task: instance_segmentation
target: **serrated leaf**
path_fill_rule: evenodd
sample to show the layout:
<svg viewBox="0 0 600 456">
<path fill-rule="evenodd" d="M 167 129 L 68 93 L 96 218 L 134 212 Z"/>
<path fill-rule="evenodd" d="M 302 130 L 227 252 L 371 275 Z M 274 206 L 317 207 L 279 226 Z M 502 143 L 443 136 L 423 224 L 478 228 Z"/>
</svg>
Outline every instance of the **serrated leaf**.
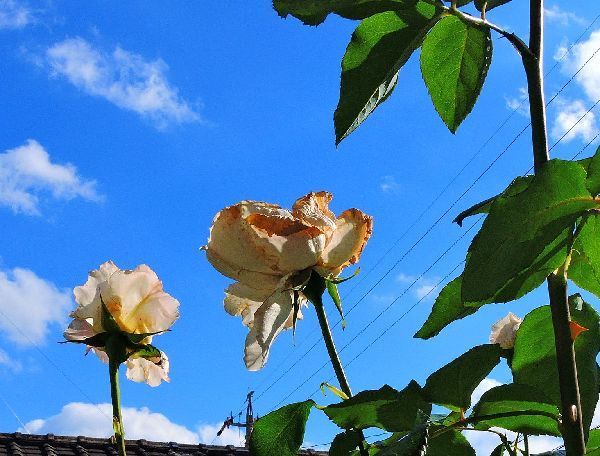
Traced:
<svg viewBox="0 0 600 456">
<path fill-rule="evenodd" d="M 471 111 L 482 89 L 492 59 L 492 42 L 489 28 L 476 26 L 468 23 L 455 16 L 446 16 L 436 23 L 423 42 L 421 54 L 421 72 L 436 110 L 451 132 L 455 133 L 458 127 Z"/>
<path fill-rule="evenodd" d="M 421 387 L 413 380 L 404 390 L 398 391 L 386 384 L 378 390 L 369 390 L 361 392 L 343 402 L 325 407 L 323 411 L 335 424 L 344 429 L 364 429 L 370 427 L 376 427 L 391 432 L 397 432 L 408 431 L 412 429 L 419 410 L 429 414 L 432 406 L 423 400 Z"/>
<path fill-rule="evenodd" d="M 544 165 L 534 177 L 525 191 L 512 195 L 502 196 L 496 199 L 482 227 L 470 245 L 462 283 L 462 300 L 468 304 L 479 305 L 483 302 L 507 302 L 518 298 L 539 286 L 549 274 L 564 263 L 567 255 L 572 228 L 578 217 L 589 210 L 598 207 L 598 203 L 591 196 L 585 185 L 585 171 L 578 163 L 553 160 Z"/>
<path fill-rule="evenodd" d="M 492 427 L 500 427 L 505 429 L 530 435 L 560 435 L 558 427 L 559 411 L 556 405 L 541 391 L 531 386 L 514 383 L 492 388 L 486 392 L 475 406 L 470 418 L 516 412 L 522 414 L 517 416 L 497 417 L 479 421 L 474 427 L 478 429 L 488 429 Z"/>
<path fill-rule="evenodd" d="M 343 59 L 339 102 L 334 115 L 336 142 L 338 144 L 358 127 L 379 105 L 389 97 L 397 82 L 397 73 L 421 43 L 426 33 L 439 18 L 440 8 L 421 1 L 415 7 L 408 10 L 381 13 L 365 19 L 354 32 Z"/>
<path fill-rule="evenodd" d="M 274 0 L 273 3 L 274 8 L 280 16 L 284 18 L 290 15 L 295 17 L 300 20 L 306 25 L 318 25 L 322 23 L 328 15 L 333 13 L 348 19 L 363 19 L 378 13 L 389 11 L 395 11 L 414 7 L 418 0 Z"/>
<path fill-rule="evenodd" d="M 500 196 L 512 196 L 523 191 L 527 188 L 533 177 L 534 176 L 526 176 L 524 177 L 519 177 L 513 180 L 513 181 L 506 191 L 511 191 L 508 194 L 504 192 L 474 205 L 470 208 L 460 213 L 453 221 L 461 227 L 464 219 L 477 214 L 489 213 L 493 202 Z"/>
<path fill-rule="evenodd" d="M 262 417 L 255 422 L 250 441 L 250 451 L 253 456 L 297 456 L 300 447 L 303 441 L 306 423 L 311 410 L 315 405 L 314 401 L 308 400 L 304 402 L 289 404 Z"/>
<path fill-rule="evenodd" d="M 455 411 L 466 410 L 471 406 L 471 397 L 475 389 L 500 361 L 501 350 L 498 344 L 485 344 L 473 348 L 446 365 L 429 376 L 423 389 L 423 395 L 428 401 L 445 407 Z"/>
<path fill-rule="evenodd" d="M 505 4 L 511 1 L 512 0 L 475 0 L 475 5 L 478 11 L 482 11 L 484 4 L 486 7 L 486 11 L 488 11 L 492 9 Z"/>
<path fill-rule="evenodd" d="M 461 295 L 462 279 L 461 275 L 447 284 L 442 290 L 436 299 L 431 312 L 425 323 L 414 336 L 415 338 L 428 339 L 437 335 L 444 328 L 451 323 L 474 313 L 478 310 L 478 307 L 468 306 L 464 305 Z"/>
<path fill-rule="evenodd" d="M 428 452 L 428 436 L 429 424 L 425 415 L 419 412 L 411 431 L 399 440 L 392 442 L 388 442 L 377 451 L 377 456 L 425 456 Z"/>
<path fill-rule="evenodd" d="M 542 390 L 555 405 L 560 406 L 560 393 L 556 357 L 555 343 L 550 306 L 544 306 L 533 310 L 526 316 L 521 324 L 516 336 L 512 366 L 513 377 L 515 382 L 532 386 Z M 581 334 L 575 342 L 575 349 L 584 425 L 585 429 L 589 429 L 598 398 L 598 372 L 595 358 L 600 350 L 600 339 L 599 318 L 595 310 L 588 304 L 583 302 L 579 295 L 574 295 L 569 298 L 571 311 L 571 319 L 577 323 L 589 329 Z"/>
<path fill-rule="evenodd" d="M 447 430 L 444 426 L 431 426 L 429 429 L 429 436 L 427 450 L 427 456 L 475 456 L 475 451 L 469 442 L 461 432 L 454 429 Z M 441 429 L 445 430 L 444 432 L 437 436 L 433 437 L 436 431 Z"/>
<path fill-rule="evenodd" d="M 332 443 L 328 455 L 331 456 L 347 456 L 356 450 L 362 441 L 362 434 L 358 431 L 349 430 L 341 433 L 337 434 Z"/>
</svg>

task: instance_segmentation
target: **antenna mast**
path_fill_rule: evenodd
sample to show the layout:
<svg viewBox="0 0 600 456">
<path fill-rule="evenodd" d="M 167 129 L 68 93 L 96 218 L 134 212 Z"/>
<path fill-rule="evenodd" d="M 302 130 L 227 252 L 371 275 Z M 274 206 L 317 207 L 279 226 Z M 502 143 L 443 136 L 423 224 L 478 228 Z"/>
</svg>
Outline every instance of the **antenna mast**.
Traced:
<svg viewBox="0 0 600 456">
<path fill-rule="evenodd" d="M 258 417 L 255 419 L 253 414 L 252 397 L 255 391 L 251 391 L 247 394 L 246 401 L 247 405 L 246 410 L 246 419 L 244 423 L 235 422 L 232 414 L 226 419 L 221 428 L 218 432 L 216 436 L 220 436 L 226 428 L 232 427 L 245 428 L 245 447 L 249 448 L 250 439 L 254 424 Z"/>
</svg>

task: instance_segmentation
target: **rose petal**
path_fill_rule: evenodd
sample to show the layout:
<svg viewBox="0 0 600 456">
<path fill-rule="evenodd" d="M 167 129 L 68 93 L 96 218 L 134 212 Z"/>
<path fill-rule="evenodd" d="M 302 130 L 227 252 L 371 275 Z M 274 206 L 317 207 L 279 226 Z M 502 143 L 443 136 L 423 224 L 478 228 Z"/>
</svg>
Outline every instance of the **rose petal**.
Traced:
<svg viewBox="0 0 600 456">
<path fill-rule="evenodd" d="M 322 191 L 320 192 L 312 192 L 303 197 L 299 198 L 295 203 L 293 207 L 293 215 L 306 224 L 317 227 L 324 231 L 328 230 L 332 231 L 336 229 L 336 218 L 334 213 L 329 210 L 328 205 L 334 196 L 328 192 Z"/>
<path fill-rule="evenodd" d="M 224 308 L 230 315 L 237 316 L 242 316 L 242 323 L 248 327 L 252 326 L 255 312 L 272 293 L 272 290 L 258 290 L 238 282 L 229 286 L 225 291 L 226 296 L 224 300 Z"/>
<path fill-rule="evenodd" d="M 256 333 L 256 339 L 261 346 L 268 348 L 272 343 L 276 337 L 284 328 L 292 315 L 293 311 L 292 292 L 286 290 L 284 291 L 277 290 L 270 296 L 265 301 L 260 308 L 255 311 L 253 329 Z"/>
<path fill-rule="evenodd" d="M 102 264 L 99 269 L 89 272 L 88 279 L 84 285 L 76 287 L 73 291 L 78 306 L 71 314 L 72 317 L 80 320 L 90 319 L 96 333 L 99 333 L 103 331 L 101 323 L 102 310 L 101 303 L 99 296 L 99 286 L 107 280 L 118 268 L 111 260 Z"/>
<path fill-rule="evenodd" d="M 63 334 L 66 339 L 72 341 L 82 341 L 89 338 L 94 336 L 97 334 L 94 330 L 93 326 L 89 321 L 85 320 L 81 320 L 75 319 L 70 323 L 68 327 Z"/>
<path fill-rule="evenodd" d="M 217 270 L 225 276 L 246 284 L 256 284 L 258 288 L 267 288 L 274 289 L 282 276 L 278 274 L 268 274 L 242 269 L 226 262 L 214 251 L 209 249 L 205 249 L 208 260 Z"/>
<path fill-rule="evenodd" d="M 252 329 L 248 334 L 245 341 L 244 360 L 247 369 L 251 371 L 257 371 L 263 368 L 268 358 L 269 352 L 269 347 L 264 348 L 256 341 L 256 332 Z"/>
<path fill-rule="evenodd" d="M 163 381 L 169 382 L 170 380 L 168 376 L 169 370 L 169 361 L 167 355 L 161 351 L 161 358 L 156 362 L 143 358 L 129 358 L 126 362 L 127 369 L 126 374 L 127 378 L 136 382 L 146 382 L 149 386 L 156 387 Z"/>
<path fill-rule="evenodd" d="M 101 348 L 88 346 L 86 352 L 86 356 L 88 352 L 91 352 L 95 354 L 103 363 L 108 365 L 109 363 L 109 358 L 106 352 Z"/>
<path fill-rule="evenodd" d="M 322 253 L 320 265 L 325 269 L 330 271 L 336 275 L 345 267 L 358 261 L 363 249 L 371 235 L 372 231 L 372 217 L 368 216 L 358 209 L 350 209 L 343 212 L 336 221 L 336 229 L 333 233 L 330 240 Z"/>
<path fill-rule="evenodd" d="M 494 324 L 489 339 L 491 343 L 500 345 L 504 349 L 513 349 L 517 331 L 521 324 L 522 320 L 516 316 L 510 311 L 509 314 Z"/>
<path fill-rule="evenodd" d="M 142 266 L 134 270 L 118 270 L 111 275 L 108 281 L 100 285 L 100 289 L 105 305 L 121 329 L 126 332 L 135 333 L 153 333 L 168 330 L 179 316 L 179 302 L 168 294 L 163 291 L 162 283 L 151 269 L 146 266 Z"/>
</svg>

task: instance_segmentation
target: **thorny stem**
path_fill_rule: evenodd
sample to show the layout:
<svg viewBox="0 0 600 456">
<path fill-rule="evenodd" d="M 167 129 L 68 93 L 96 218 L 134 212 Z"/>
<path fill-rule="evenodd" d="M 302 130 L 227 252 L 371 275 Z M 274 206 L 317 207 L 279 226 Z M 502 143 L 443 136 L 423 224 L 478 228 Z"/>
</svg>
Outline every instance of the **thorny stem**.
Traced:
<svg viewBox="0 0 600 456">
<path fill-rule="evenodd" d="M 119 380 L 119 362 L 109 358 L 109 367 L 112 405 L 113 411 L 113 426 L 116 443 L 119 456 L 126 456 L 125 446 L 124 429 L 121 411 Z"/>
<path fill-rule="evenodd" d="M 348 397 L 352 397 L 352 392 L 335 346 L 333 338 L 322 301 L 320 299 L 313 303 L 316 311 L 320 326 L 327 350 L 328 354 L 338 381 L 342 390 Z M 359 447 L 361 456 L 368 456 L 368 452 L 364 446 L 363 441 L 365 440 L 362 431 L 359 431 L 361 435 L 361 442 Z"/>
<path fill-rule="evenodd" d="M 567 456 L 580 456 L 585 454 L 585 437 L 582 420 L 582 413 L 573 340 L 570 333 L 570 312 L 568 300 L 567 279 L 564 270 L 553 272 L 547 280 L 554 333 L 561 400 L 562 421 L 561 426 Z M 534 163 L 535 172 L 539 171 L 543 165 L 549 161 L 542 69 L 543 65 L 543 0 L 530 0 L 530 56 L 521 54 L 527 78 L 531 120 Z"/>
</svg>

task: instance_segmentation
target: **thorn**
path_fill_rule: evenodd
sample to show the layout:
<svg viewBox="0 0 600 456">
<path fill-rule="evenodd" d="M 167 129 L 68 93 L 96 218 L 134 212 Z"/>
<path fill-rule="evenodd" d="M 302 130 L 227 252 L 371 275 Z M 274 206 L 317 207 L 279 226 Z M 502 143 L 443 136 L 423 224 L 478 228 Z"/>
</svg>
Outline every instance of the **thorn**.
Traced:
<svg viewBox="0 0 600 456">
<path fill-rule="evenodd" d="M 588 331 L 588 328 L 586 328 L 573 321 L 570 321 L 569 323 L 571 336 L 573 343 L 579 335 L 583 332 Z"/>
</svg>

